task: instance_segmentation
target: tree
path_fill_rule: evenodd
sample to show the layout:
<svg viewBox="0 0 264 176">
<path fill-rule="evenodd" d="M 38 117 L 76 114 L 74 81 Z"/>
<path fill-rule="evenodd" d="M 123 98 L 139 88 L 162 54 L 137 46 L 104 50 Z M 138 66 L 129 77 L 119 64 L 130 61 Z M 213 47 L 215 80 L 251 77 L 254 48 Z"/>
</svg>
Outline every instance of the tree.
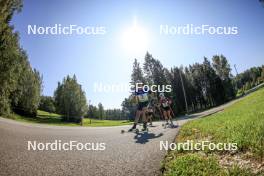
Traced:
<svg viewBox="0 0 264 176">
<path fill-rule="evenodd" d="M 255 86 L 263 82 L 264 80 L 264 66 L 260 66 L 262 67 L 253 67 L 249 69 L 248 69 L 241 73 L 237 75 L 234 79 L 234 81 L 237 86 L 238 91 L 240 92 L 244 90 L 250 89 L 250 88 Z"/>
<path fill-rule="evenodd" d="M 99 118 L 98 108 L 97 107 L 92 105 L 91 103 L 88 108 L 88 110 L 87 114 L 88 118 L 92 118 L 97 119 Z"/>
<path fill-rule="evenodd" d="M 230 79 L 231 69 L 229 64 L 225 56 L 221 55 L 220 56 L 216 55 L 214 55 L 212 59 L 213 63 L 212 63 L 214 70 L 215 68 L 216 74 L 222 79 L 220 80 L 225 80 Z"/>
<path fill-rule="evenodd" d="M 225 90 L 225 97 L 224 95 L 225 100 L 229 100 L 233 98 L 234 98 L 235 94 L 235 90 L 233 84 L 232 85 L 231 74 L 231 69 L 229 64 L 225 56 L 221 55 L 220 56 L 216 55 L 212 58 L 213 63 L 213 67 L 215 70 L 217 75 L 219 76 L 223 83 L 222 83 Z"/>
<path fill-rule="evenodd" d="M 261 76 L 260 77 L 262 83 L 264 80 L 264 64 L 261 69 Z"/>
<path fill-rule="evenodd" d="M 165 73 L 166 69 L 163 66 L 159 60 L 153 58 L 152 55 L 147 52 L 145 56 L 145 60 L 143 68 L 145 75 L 145 79 L 146 79 L 148 84 L 151 85 L 155 84 L 156 85 L 165 85 L 167 82 L 165 75 Z"/>
<path fill-rule="evenodd" d="M 136 60 L 138 59 L 135 59 L 133 65 L 133 67 L 131 77 L 131 84 L 134 85 L 136 84 L 137 80 L 139 80 L 143 82 L 145 81 L 143 74 L 142 68 L 140 67 L 140 63 Z"/>
<path fill-rule="evenodd" d="M 54 94 L 55 104 L 57 112 L 63 115 L 64 115 L 64 120 L 70 121 L 74 121 L 79 122 L 84 115 L 87 111 L 87 105 L 86 100 L 85 93 L 82 89 L 80 84 L 78 84 L 75 74 L 72 78 L 68 75 L 67 77 L 63 79 L 62 83 L 59 82 L 56 90 Z"/>
<path fill-rule="evenodd" d="M 54 97 L 48 96 L 41 96 L 40 104 L 39 105 L 39 109 L 45 111 L 49 112 L 50 113 L 54 113 L 56 110 L 55 106 L 55 102 L 53 98 Z"/>
<path fill-rule="evenodd" d="M 105 115 L 104 114 L 104 108 L 102 104 L 103 103 L 99 103 L 98 105 L 98 109 L 99 117 L 101 120 L 104 119 Z"/>
<path fill-rule="evenodd" d="M 20 96 L 18 96 L 18 100 L 17 103 L 13 103 L 13 110 L 18 113 L 24 115 L 34 117 L 36 117 L 37 114 L 37 110 L 39 105 L 41 92 L 42 82 L 42 78 L 37 70 L 33 70 L 28 66 L 26 70 L 22 73 L 17 86 L 17 92 L 21 91 Z"/>
<path fill-rule="evenodd" d="M 264 78 L 264 65 L 262 65 L 261 70 L 261 78 Z"/>
<path fill-rule="evenodd" d="M 108 109 L 106 110 L 105 111 L 105 115 L 106 119 L 113 120 L 122 120 L 127 119 L 123 111 L 119 109 Z"/>
<path fill-rule="evenodd" d="M 237 82 L 241 83 L 241 88 L 248 89 L 264 81 L 263 77 L 264 73 L 264 67 L 253 67 L 238 75 L 234 78 L 231 74 L 231 68 L 225 56 L 221 55 L 220 56 L 216 55 L 212 57 L 212 64 L 205 56 L 203 63 L 195 63 L 184 68 L 182 67 L 173 67 L 170 69 L 165 68 L 159 60 L 153 58 L 151 54 L 147 52 L 145 56 L 145 60 L 143 66 L 143 72 L 138 61 L 135 59 L 131 76 L 131 81 L 132 83 L 138 79 L 143 80 L 145 84 L 154 85 L 172 85 L 172 92 L 165 92 L 165 94 L 173 99 L 173 103 L 172 106 L 175 114 L 185 113 L 185 103 L 182 83 L 184 84 L 188 106 L 188 110 L 192 111 L 196 111 L 210 108 L 214 106 L 222 104 L 234 98 L 235 96 L 235 91 L 234 86 Z M 135 113 L 135 106 L 129 98 L 125 98 L 122 104 L 122 110 L 131 120 Z M 181 84 L 181 77 L 183 79 Z"/>
<path fill-rule="evenodd" d="M 0 15 L 0 81 L 0 115 L 6 115 L 13 111 L 23 115 L 36 116 L 39 102 L 40 98 L 42 79 L 38 71 L 32 68 L 29 63 L 28 58 L 25 51 L 20 47 L 19 42 L 19 36 L 17 32 L 13 32 L 13 28 L 10 24 L 11 19 L 14 13 L 20 11 L 22 7 L 22 3 L 21 0 L 1 0 L 0 3 L 1 8 Z"/>
<path fill-rule="evenodd" d="M 0 115 L 7 114 L 11 111 L 11 103 L 10 96 L 13 91 L 15 91 L 17 85 L 18 77 L 21 71 L 19 63 L 21 59 L 19 43 L 18 42 L 18 34 L 13 32 L 13 27 L 10 26 L 10 22 L 12 17 L 15 12 L 19 12 L 21 10 L 22 4 L 20 0 L 1 0 L 0 3 L 1 10 L 0 11 L 0 68 Z"/>
<path fill-rule="evenodd" d="M 132 120 L 136 112 L 136 109 L 133 103 L 132 101 L 131 103 L 132 96 L 128 97 L 130 98 L 125 98 L 121 105 L 122 107 L 122 111 L 125 117 L 127 117 L 126 119 Z"/>
</svg>

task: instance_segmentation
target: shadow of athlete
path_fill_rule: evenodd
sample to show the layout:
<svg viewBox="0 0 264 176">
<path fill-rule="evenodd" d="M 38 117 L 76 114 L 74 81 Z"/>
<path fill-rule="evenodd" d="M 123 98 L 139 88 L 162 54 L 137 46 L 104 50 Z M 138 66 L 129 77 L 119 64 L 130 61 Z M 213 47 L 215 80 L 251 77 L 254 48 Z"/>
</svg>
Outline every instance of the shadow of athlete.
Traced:
<svg viewBox="0 0 264 176">
<path fill-rule="evenodd" d="M 148 140 L 151 139 L 157 138 L 163 136 L 163 133 L 161 133 L 157 135 L 153 133 L 143 132 L 141 133 L 136 133 L 135 137 L 133 138 L 136 139 L 135 143 L 136 143 L 144 144 L 150 141 Z"/>
</svg>

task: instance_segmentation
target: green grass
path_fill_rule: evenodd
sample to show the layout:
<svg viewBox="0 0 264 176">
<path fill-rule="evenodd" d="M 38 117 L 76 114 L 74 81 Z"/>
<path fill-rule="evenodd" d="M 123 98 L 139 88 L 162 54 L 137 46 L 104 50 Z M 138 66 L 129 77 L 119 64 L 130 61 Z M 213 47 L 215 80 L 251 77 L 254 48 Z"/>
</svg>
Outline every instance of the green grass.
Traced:
<svg viewBox="0 0 264 176">
<path fill-rule="evenodd" d="M 93 127 L 98 126 L 114 126 L 129 125 L 133 123 L 134 122 L 132 122 L 125 120 L 101 120 L 91 119 L 85 118 L 84 121 L 83 125 L 86 126 L 95 126 Z M 92 123 L 90 125 L 90 119 Z"/>
<path fill-rule="evenodd" d="M 63 122 L 61 119 L 61 115 L 53 113 L 49 113 L 44 111 L 38 110 L 38 114 L 36 118 L 32 118 L 21 116 L 16 114 L 12 114 L 10 117 L 10 118 L 18 121 L 31 123 L 46 124 L 50 125 L 67 126 L 80 126 L 80 124 L 68 122 Z M 84 126 L 90 127 L 109 126 L 116 126 L 127 125 L 132 124 L 132 122 L 124 120 L 98 120 L 94 119 L 84 118 L 83 125 Z"/>
<path fill-rule="evenodd" d="M 166 176 L 249 176 L 253 175 L 250 171 L 246 169 L 242 169 L 237 166 L 231 167 L 233 168 L 224 169 L 220 167 L 217 161 L 214 157 L 207 157 L 196 154 L 189 154 L 191 153 L 183 155 L 179 155 L 173 160 L 167 164 L 167 169 L 165 173 L 163 174 Z"/>
<path fill-rule="evenodd" d="M 260 162 L 264 160 L 264 88 L 263 88 L 247 96 L 241 100 L 227 108 L 223 111 L 210 116 L 191 121 L 185 124 L 181 129 L 176 139 L 177 142 L 183 142 L 188 140 L 199 141 L 207 139 L 214 143 L 237 143 L 238 149 L 237 154 L 250 153 L 252 158 Z M 195 166 L 201 161 L 192 160 L 193 156 L 188 154 L 188 152 L 178 151 L 171 151 L 168 155 L 164 162 L 165 175 L 173 175 L 174 169 L 179 170 L 178 165 L 182 160 L 181 158 L 183 154 L 184 159 L 188 161 L 191 160 Z M 247 174 L 248 172 L 235 168 L 229 173 L 240 175 Z M 192 173 L 200 172 L 206 175 L 211 175 L 204 171 L 204 165 L 201 168 L 195 171 L 191 172 Z M 182 170 L 186 170 L 188 165 L 183 162 L 181 165 Z M 227 153 L 225 152 L 214 151 L 213 154 L 219 155 Z M 213 171 L 218 171 L 217 167 L 212 167 Z M 206 151 L 205 152 L 205 156 L 211 156 Z M 178 174 L 181 175 L 193 175 L 191 174 Z M 208 157 L 205 162 L 209 162 Z"/>
<path fill-rule="evenodd" d="M 166 173 L 164 175 L 168 176 L 183 175 L 189 176 L 190 175 L 196 176 L 203 175 L 217 175 L 219 172 L 221 175 L 222 170 L 221 169 L 214 158 L 208 158 L 208 159 L 195 154 L 188 154 L 186 155 L 179 155 L 176 159 L 172 161 L 168 164 Z"/>
</svg>

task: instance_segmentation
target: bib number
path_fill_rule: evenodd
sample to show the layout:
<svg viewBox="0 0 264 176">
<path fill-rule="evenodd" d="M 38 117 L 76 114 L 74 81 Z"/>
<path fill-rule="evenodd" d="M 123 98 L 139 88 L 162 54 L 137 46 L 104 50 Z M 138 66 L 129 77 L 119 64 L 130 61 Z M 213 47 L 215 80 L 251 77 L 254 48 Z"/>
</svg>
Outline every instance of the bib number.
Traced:
<svg viewBox="0 0 264 176">
<path fill-rule="evenodd" d="M 139 102 L 144 102 L 148 101 L 148 96 L 145 92 L 145 94 L 138 95 L 138 98 Z"/>
</svg>

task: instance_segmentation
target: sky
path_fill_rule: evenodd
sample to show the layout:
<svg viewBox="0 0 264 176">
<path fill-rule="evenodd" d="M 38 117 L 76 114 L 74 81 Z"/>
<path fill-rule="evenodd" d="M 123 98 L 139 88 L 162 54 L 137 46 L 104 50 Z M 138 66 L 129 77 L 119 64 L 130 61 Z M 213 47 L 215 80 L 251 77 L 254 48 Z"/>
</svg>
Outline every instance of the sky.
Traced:
<svg viewBox="0 0 264 176">
<path fill-rule="evenodd" d="M 263 32 L 264 26 L 264 6 L 257 0 L 175 0 L 137 0 L 133 1 L 123 0 L 118 1 L 88 0 L 42 0 L 38 1 L 32 0 L 24 0 L 22 11 L 14 16 L 11 22 L 14 26 L 14 30 L 19 32 L 21 45 L 27 52 L 31 65 L 43 74 L 43 95 L 53 96 L 58 83 L 67 75 L 76 75 L 79 82 L 86 93 L 87 101 L 96 106 L 100 101 L 106 108 L 119 108 L 124 98 L 128 96 L 130 92 L 94 92 L 94 85 L 100 83 L 104 85 L 115 84 L 129 84 L 133 61 L 136 57 L 142 64 L 147 51 L 155 58 L 160 60 L 165 67 L 169 68 L 175 66 L 187 66 L 196 62 L 202 62 L 204 56 L 210 59 L 216 54 L 222 54 L 227 57 L 232 69 L 232 73 L 235 74 L 233 66 L 235 63 L 239 73 L 253 66 L 259 66 L 263 64 L 264 38 Z M 199 26 L 204 25 L 230 27 L 234 26 L 238 28 L 238 35 L 186 35 L 182 34 L 172 35 L 165 35 L 160 32 L 160 25 L 167 25 L 171 27 L 189 25 Z M 105 27 L 105 35 L 52 35 L 28 34 L 28 25 L 35 25 L 45 27 L 51 27 L 58 23 L 63 26 L 76 25 L 80 26 Z"/>
</svg>

